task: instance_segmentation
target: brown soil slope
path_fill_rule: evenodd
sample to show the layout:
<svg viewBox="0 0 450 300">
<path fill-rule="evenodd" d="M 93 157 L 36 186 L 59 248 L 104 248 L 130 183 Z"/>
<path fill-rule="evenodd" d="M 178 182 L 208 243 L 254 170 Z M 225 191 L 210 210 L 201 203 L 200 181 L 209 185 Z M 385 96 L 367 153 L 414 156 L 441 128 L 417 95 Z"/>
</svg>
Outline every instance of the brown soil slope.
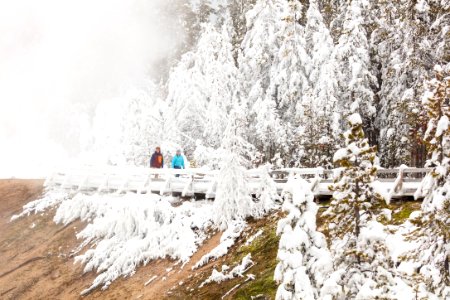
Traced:
<svg viewBox="0 0 450 300">
<path fill-rule="evenodd" d="M 83 267 L 79 264 L 75 264 L 71 251 L 80 243 L 76 239 L 76 232 L 83 228 L 84 224 L 77 222 L 64 226 L 53 223 L 54 209 L 42 214 L 32 215 L 10 222 L 11 215 L 21 213 L 23 205 L 41 196 L 43 191 L 43 181 L 37 180 L 0 180 L 0 299 L 77 299 L 81 298 L 94 299 L 152 299 L 175 298 L 169 291 L 200 270 L 209 274 L 211 266 L 207 266 L 195 272 L 191 270 L 191 266 L 219 243 L 220 234 L 216 234 L 203 245 L 186 266 L 182 269 L 173 262 L 166 260 L 160 260 L 138 268 L 136 274 L 129 278 L 116 280 L 106 291 L 98 289 L 84 297 L 80 296 L 81 291 L 89 287 L 96 275 L 92 272 L 83 275 Z M 156 275 L 156 279 L 145 286 L 146 281 Z"/>
</svg>

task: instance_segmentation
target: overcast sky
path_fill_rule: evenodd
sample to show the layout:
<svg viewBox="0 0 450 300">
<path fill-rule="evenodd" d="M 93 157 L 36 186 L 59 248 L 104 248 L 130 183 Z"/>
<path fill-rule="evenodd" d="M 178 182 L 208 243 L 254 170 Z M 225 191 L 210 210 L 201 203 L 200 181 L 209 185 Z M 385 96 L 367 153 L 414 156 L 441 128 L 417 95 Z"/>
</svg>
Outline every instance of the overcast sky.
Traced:
<svg viewBox="0 0 450 300">
<path fill-rule="evenodd" d="M 88 132 L 93 113 L 99 103 L 115 98 L 126 88 L 147 79 L 152 64 L 160 59 L 180 41 L 168 38 L 172 34 L 159 17 L 161 0 L 15 0 L 0 2 L 0 177 L 44 177 L 52 168 L 75 158 L 80 150 L 80 132 Z"/>
</svg>

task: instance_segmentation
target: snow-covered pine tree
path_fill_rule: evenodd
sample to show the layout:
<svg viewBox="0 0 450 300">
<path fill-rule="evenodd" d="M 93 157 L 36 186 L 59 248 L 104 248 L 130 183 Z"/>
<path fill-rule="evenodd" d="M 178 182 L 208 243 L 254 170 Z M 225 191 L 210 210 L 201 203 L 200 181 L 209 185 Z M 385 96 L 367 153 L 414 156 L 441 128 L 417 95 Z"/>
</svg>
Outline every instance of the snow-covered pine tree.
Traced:
<svg viewBox="0 0 450 300">
<path fill-rule="evenodd" d="M 404 1 L 400 2 L 392 2 L 381 5 L 379 14 L 380 18 L 379 27 L 374 32 L 372 38 L 372 45 L 380 63 L 380 79 L 381 83 L 380 92 L 380 108 L 376 123 L 380 131 L 379 141 L 381 162 L 386 167 L 396 167 L 402 164 L 423 166 L 423 162 L 419 157 L 423 156 L 417 151 L 424 152 L 424 147 L 420 140 L 422 135 L 423 124 L 421 116 L 420 104 L 418 100 L 418 95 L 422 94 L 423 81 L 427 73 L 426 63 L 430 50 L 424 40 L 428 38 L 425 35 L 426 28 L 430 26 L 425 18 L 420 17 L 420 13 L 415 7 L 415 1 Z"/>
<path fill-rule="evenodd" d="M 247 103 L 249 124 L 248 133 L 249 141 L 256 146 L 259 151 L 263 154 L 265 161 L 270 161 L 277 152 L 287 144 L 287 137 L 277 110 L 277 105 L 272 96 L 267 98 L 266 94 L 272 80 L 270 70 L 281 42 L 281 38 L 277 33 L 281 25 L 281 21 L 279 17 L 282 6 L 281 3 L 286 1 L 274 0 L 259 0 L 246 14 L 246 33 L 241 44 L 238 61 L 240 76 L 239 83 L 241 87 L 242 98 L 245 98 Z"/>
<path fill-rule="evenodd" d="M 418 247 L 408 255 L 420 263 L 419 273 L 424 277 L 426 284 L 430 290 L 443 299 L 450 297 L 450 109 L 449 105 L 450 99 L 450 63 L 445 71 L 439 66 L 435 67 L 436 73 L 435 78 L 425 84 L 426 90 L 423 97 L 422 102 L 429 119 L 428 126 L 424 138 L 431 156 L 427 162 L 427 166 L 433 168 L 431 172 L 425 178 L 420 190 L 425 198 L 422 204 L 422 214 L 412 222 L 419 227 L 407 236 L 418 243 Z"/>
<path fill-rule="evenodd" d="M 259 168 L 261 180 L 259 184 L 259 189 L 256 195 L 258 199 L 258 204 L 261 208 L 261 212 L 262 211 L 266 213 L 278 206 L 277 202 L 281 200 L 278 192 L 276 184 L 269 174 L 270 170 L 270 165 L 266 164 Z"/>
<path fill-rule="evenodd" d="M 237 86 L 237 68 L 233 56 L 232 36 L 234 35 L 231 18 L 227 15 L 220 31 L 216 31 L 210 26 L 206 26 L 207 29 L 199 42 L 199 49 L 209 49 L 208 53 L 202 55 L 204 60 L 200 67 L 203 71 L 204 75 L 204 83 L 203 90 L 206 95 L 208 101 L 208 105 L 206 119 L 207 121 L 204 133 L 204 139 L 214 148 L 218 148 L 223 138 L 223 134 L 227 125 L 228 115 L 232 106 L 233 95 Z"/>
<path fill-rule="evenodd" d="M 224 148 L 221 168 L 218 174 L 216 194 L 213 208 L 214 212 L 213 220 L 216 226 L 222 230 L 226 229 L 231 222 L 237 220 L 244 220 L 249 216 L 260 217 L 263 213 L 260 206 L 255 205 L 252 199 L 248 186 L 245 167 L 250 165 L 251 154 L 252 147 L 242 137 L 242 133 L 246 125 L 245 118 L 243 117 L 238 104 L 236 104 L 231 113 L 221 146 Z"/>
<path fill-rule="evenodd" d="M 254 7 L 256 1 L 254 0 L 249 1 L 235 0 L 228 0 L 229 9 L 230 13 L 233 24 L 234 30 L 236 34 L 233 37 L 233 44 L 237 49 L 241 44 L 243 39 L 247 31 L 247 21 L 245 16 L 248 11 Z M 238 54 L 238 52 L 235 53 Z"/>
<path fill-rule="evenodd" d="M 242 75 L 242 79 L 245 84 L 243 91 L 243 96 L 247 97 L 253 96 L 249 99 L 251 107 L 258 98 L 262 98 L 270 84 L 270 68 L 273 62 L 275 54 L 279 46 L 279 38 L 276 34 L 280 25 L 276 17 L 280 8 L 277 0 L 259 0 L 252 9 L 246 13 L 246 33 L 242 42 L 238 60 L 239 69 Z"/>
<path fill-rule="evenodd" d="M 327 164 L 327 160 L 322 154 L 322 145 L 320 145 L 320 133 L 321 129 L 318 124 L 323 125 L 324 120 L 319 115 L 319 108 L 315 106 L 317 105 L 310 92 L 308 95 L 304 95 L 301 101 L 301 111 L 302 109 L 301 125 L 297 133 L 299 139 L 298 144 L 294 158 L 296 161 L 295 166 L 298 166 L 311 168 L 319 166 L 323 166 L 323 164 Z"/>
<path fill-rule="evenodd" d="M 306 15 L 305 35 L 306 49 L 311 59 L 311 68 L 308 75 L 309 81 L 312 87 L 312 93 L 309 101 L 304 101 L 305 111 L 304 115 L 305 123 L 305 133 L 312 133 L 310 138 L 306 140 L 312 150 L 306 149 L 307 155 L 304 157 L 310 160 L 309 164 L 302 163 L 302 165 L 309 166 L 315 166 L 319 165 L 323 167 L 332 167 L 332 157 L 336 149 L 335 147 L 339 144 L 336 138 L 340 135 L 339 112 L 337 109 L 337 90 L 338 85 L 334 75 L 335 65 L 332 54 L 334 47 L 330 33 L 324 22 L 323 18 L 316 0 L 311 0 Z"/>
<path fill-rule="evenodd" d="M 337 224 L 333 229 L 335 236 L 341 237 L 347 233 L 351 232 L 358 236 L 361 227 L 359 218 L 361 213 L 369 210 L 373 205 L 382 201 L 381 196 L 375 192 L 371 185 L 378 168 L 375 166 L 376 148 L 369 145 L 362 128 L 362 119 L 358 113 L 353 113 L 348 119 L 348 123 L 351 128 L 344 133 L 345 143 L 345 147 L 338 150 L 335 154 L 333 159 L 335 163 L 339 165 L 338 173 L 334 183 L 330 188 L 333 192 L 333 201 L 326 213 L 329 217 L 328 220 L 330 224 Z M 351 209 L 351 213 L 341 216 L 334 213 L 336 211 L 340 211 L 344 208 Z"/>
<path fill-rule="evenodd" d="M 337 299 L 391 299 L 390 289 L 394 284 L 391 268 L 391 261 L 385 243 L 386 234 L 383 225 L 376 220 L 377 208 L 383 205 L 383 199 L 374 189 L 371 185 L 377 170 L 375 165 L 376 149 L 370 146 L 362 128 L 362 119 L 358 113 L 353 113 L 348 119 L 350 129 L 344 133 L 345 147 L 338 150 L 334 156 L 334 162 L 340 166 L 334 183 L 330 188 L 333 192 L 333 197 L 330 206 L 324 214 L 326 216 L 330 235 L 335 270 L 342 273 L 337 282 L 342 288 L 342 293 Z M 357 111 L 358 109 L 355 104 L 351 111 Z"/>
<path fill-rule="evenodd" d="M 169 121 L 173 129 L 172 139 L 183 145 L 185 150 L 189 155 L 194 152 L 197 140 L 203 140 L 204 144 L 215 149 L 220 146 L 227 123 L 228 115 L 232 105 L 233 94 L 236 84 L 237 69 L 232 54 L 231 38 L 233 33 L 229 18 L 225 19 L 219 31 L 213 24 L 207 23 L 203 24 L 203 29 L 195 51 L 184 54 L 180 62 L 172 71 L 168 84 L 168 101 L 171 105 Z"/>
<path fill-rule="evenodd" d="M 423 83 L 430 75 L 435 64 L 445 65 L 449 60 L 450 36 L 448 32 L 450 1 L 419 1 L 409 0 L 407 1 L 379 1 L 379 7 L 377 27 L 372 36 L 372 46 L 375 56 L 380 68 L 380 101 L 376 124 L 380 131 L 379 146 L 381 162 L 386 167 L 396 167 L 402 164 L 421 167 L 425 164 L 426 152 L 422 139 L 427 123 L 421 109 L 420 97 L 423 93 Z"/>
<path fill-rule="evenodd" d="M 327 276 L 332 270 L 332 260 L 324 235 L 316 230 L 316 217 L 318 208 L 314 201 L 314 196 L 309 187 L 309 183 L 300 178 L 296 179 L 290 178 L 287 183 L 283 194 L 284 200 L 283 207 L 283 211 L 287 212 L 287 216 L 278 222 L 277 235 L 281 235 L 277 258 L 279 262 L 275 270 L 274 278 L 279 284 L 276 296 L 276 300 L 283 300 L 300 299 L 307 300 L 320 299 L 320 290 Z"/>
<path fill-rule="evenodd" d="M 163 117 L 165 109 L 165 103 L 161 98 L 159 88 L 156 84 L 150 82 L 145 89 L 137 89 L 129 91 L 125 97 L 127 101 L 124 103 L 125 109 L 121 123 L 121 142 L 123 155 L 127 164 L 138 166 L 149 166 L 149 159 L 154 148 L 164 141 L 164 135 L 163 131 L 164 126 Z"/>
<path fill-rule="evenodd" d="M 302 122 L 304 115 L 303 101 L 311 94 L 311 86 L 308 79 L 308 75 L 311 69 L 310 58 L 305 48 L 305 29 L 303 25 L 305 21 L 305 17 L 304 6 L 298 1 L 279 1 L 278 5 L 280 8 L 276 17 L 280 25 L 276 34 L 280 39 L 280 46 L 276 53 L 271 69 L 271 80 L 269 88 L 266 95 L 274 103 L 283 125 L 284 131 L 290 138 L 286 140 L 284 146 L 285 150 L 281 153 L 284 158 L 286 165 L 298 165 L 298 162 L 304 152 L 301 145 L 303 141 L 302 137 L 305 127 Z"/>
<path fill-rule="evenodd" d="M 342 27 L 342 31 L 337 44 L 333 52 L 333 57 L 336 62 L 335 69 L 335 74 L 338 84 L 338 93 L 337 97 L 341 103 L 338 105 L 344 109 L 342 120 L 345 120 L 351 113 L 350 106 L 359 98 L 359 112 L 364 122 L 364 129 L 369 135 L 369 137 L 375 136 L 374 131 L 374 117 L 376 112 L 375 97 L 373 90 L 377 85 L 376 77 L 371 72 L 371 62 L 369 54 L 369 44 L 367 38 L 367 33 L 364 24 L 364 18 L 363 13 L 365 6 L 370 2 L 362 0 L 343 1 L 342 6 L 346 6 L 342 10 L 345 14 Z"/>
<path fill-rule="evenodd" d="M 196 66 L 197 57 L 195 52 L 188 52 L 182 56 L 181 60 L 170 74 L 168 82 L 168 90 L 167 103 L 171 106 L 165 117 L 168 130 L 166 133 L 169 139 L 183 146 L 184 150 L 188 154 L 192 153 L 195 149 L 195 144 L 196 140 L 202 140 L 204 131 L 206 126 L 206 114 L 207 100 L 199 84 L 201 81 L 201 73 Z"/>
<path fill-rule="evenodd" d="M 251 127 L 253 130 L 252 134 L 255 145 L 261 152 L 264 156 L 264 160 L 267 161 L 273 158 L 278 151 L 286 150 L 286 148 L 288 137 L 284 127 L 276 109 L 274 101 L 269 97 L 265 97 L 261 94 L 262 98 L 257 99 L 253 106 L 254 123 Z"/>
<path fill-rule="evenodd" d="M 300 25 L 300 21 L 304 19 L 303 5 L 298 1 L 279 1 L 280 9 L 276 18 L 280 21 L 280 26 L 276 34 L 281 38 L 280 47 L 277 52 L 271 70 L 271 76 L 272 80 L 269 92 L 270 96 L 273 96 L 280 114 L 286 123 L 294 123 L 297 112 L 297 104 L 305 93 L 310 90 L 310 85 L 307 77 L 310 71 L 310 58 L 305 48 L 305 30 L 304 26 Z"/>
</svg>

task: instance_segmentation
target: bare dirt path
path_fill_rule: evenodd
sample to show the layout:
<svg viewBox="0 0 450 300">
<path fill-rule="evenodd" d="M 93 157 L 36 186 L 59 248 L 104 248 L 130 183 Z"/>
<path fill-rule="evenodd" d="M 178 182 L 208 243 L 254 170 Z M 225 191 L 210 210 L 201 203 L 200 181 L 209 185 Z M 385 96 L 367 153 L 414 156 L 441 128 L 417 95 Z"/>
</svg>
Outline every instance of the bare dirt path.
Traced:
<svg viewBox="0 0 450 300">
<path fill-rule="evenodd" d="M 12 179 L 5 180 L 0 180 L 0 233 L 9 221 L 10 216 L 21 212 L 23 206 L 30 201 L 35 199 L 42 195 L 43 188 L 43 180 Z"/>
<path fill-rule="evenodd" d="M 221 233 L 213 235 L 199 250 L 183 268 L 172 261 L 166 260 L 153 261 L 146 266 L 139 267 L 134 275 L 128 278 L 121 278 L 112 283 L 110 287 L 104 291 L 98 289 L 84 297 L 80 296 L 81 291 L 89 287 L 95 278 L 95 273 L 91 272 L 83 275 L 83 266 L 74 263 L 71 252 L 79 243 L 76 238 L 76 233 L 86 225 L 77 221 L 66 226 L 56 225 L 53 221 L 54 209 L 42 214 L 32 215 L 10 222 L 11 216 L 22 211 L 22 206 L 31 201 L 39 198 L 43 194 L 42 180 L 0 180 L 0 299 L 165 299 L 178 299 L 169 291 L 174 287 L 180 288 L 180 283 L 201 272 L 206 270 L 212 266 L 203 267 L 199 270 L 191 270 L 192 265 L 219 243 Z M 155 275 L 157 276 L 151 283 L 144 285 L 147 281 Z"/>
</svg>

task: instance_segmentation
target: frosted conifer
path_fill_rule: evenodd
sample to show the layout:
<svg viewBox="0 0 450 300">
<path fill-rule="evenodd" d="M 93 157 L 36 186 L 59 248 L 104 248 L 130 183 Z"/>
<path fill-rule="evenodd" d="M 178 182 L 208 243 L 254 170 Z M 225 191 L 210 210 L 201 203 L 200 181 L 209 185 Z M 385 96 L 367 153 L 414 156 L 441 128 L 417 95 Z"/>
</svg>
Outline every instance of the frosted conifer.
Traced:
<svg viewBox="0 0 450 300">
<path fill-rule="evenodd" d="M 289 178 L 283 193 L 284 200 L 283 207 L 283 211 L 287 212 L 287 216 L 279 221 L 276 234 L 281 235 L 277 258 L 279 262 L 275 270 L 274 278 L 279 284 L 276 296 L 276 300 L 305 299 L 303 300 L 319 299 L 320 290 L 328 274 L 332 269 L 332 261 L 324 235 L 316 230 L 316 216 L 318 208 L 314 201 L 314 196 L 309 187 L 309 183 L 302 179 Z"/>
<path fill-rule="evenodd" d="M 231 222 L 237 220 L 243 220 L 250 216 L 258 216 L 262 215 L 261 209 L 253 201 L 248 186 L 245 166 L 250 165 L 248 151 L 252 148 L 242 137 L 242 132 L 245 125 L 245 121 L 239 112 L 237 107 L 232 110 L 222 144 L 224 151 L 224 155 L 221 168 L 218 175 L 216 195 L 213 208 L 214 210 L 214 222 L 218 228 L 225 230 Z"/>
<path fill-rule="evenodd" d="M 410 234 L 409 238 L 419 243 L 418 248 L 408 255 L 420 262 L 419 272 L 425 279 L 426 283 L 430 290 L 443 299 L 450 297 L 450 181 L 450 112 L 449 104 L 450 98 L 450 74 L 438 66 L 436 70 L 435 79 L 427 82 L 422 102 L 429 118 L 428 126 L 424 138 L 431 156 L 427 162 L 427 166 L 433 168 L 424 180 L 419 191 L 425 198 L 422 204 L 422 214 L 412 222 L 419 227 Z"/>
<path fill-rule="evenodd" d="M 344 133 L 346 146 L 335 153 L 334 160 L 340 167 L 334 183 L 330 188 L 333 192 L 333 198 L 330 206 L 324 214 L 327 219 L 330 235 L 333 239 L 331 243 L 335 270 L 341 270 L 342 274 L 338 277 L 337 284 L 342 288 L 338 299 L 392 299 L 391 289 L 395 284 L 392 269 L 392 264 L 385 243 L 386 233 L 383 225 L 376 220 L 377 210 L 383 203 L 382 197 L 374 191 L 372 185 L 377 169 L 375 165 L 376 152 L 375 147 L 371 147 L 364 135 L 361 118 L 358 113 L 354 113 L 348 118 L 350 129 Z M 357 111 L 356 104 L 352 110 Z"/>
</svg>

